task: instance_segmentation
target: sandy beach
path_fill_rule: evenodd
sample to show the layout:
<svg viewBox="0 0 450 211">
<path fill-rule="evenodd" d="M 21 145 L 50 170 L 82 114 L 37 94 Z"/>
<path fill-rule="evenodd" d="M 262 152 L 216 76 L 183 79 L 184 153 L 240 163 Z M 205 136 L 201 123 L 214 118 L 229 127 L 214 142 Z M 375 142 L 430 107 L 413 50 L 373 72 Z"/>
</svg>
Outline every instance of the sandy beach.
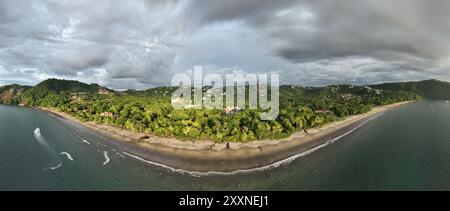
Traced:
<svg viewBox="0 0 450 211">
<path fill-rule="evenodd" d="M 144 162 L 166 167 L 176 170 L 203 173 L 232 173 L 249 171 L 253 169 L 263 169 L 272 166 L 276 166 L 312 152 L 346 135 L 361 126 L 372 117 L 383 112 L 406 104 L 411 102 L 403 102 L 374 108 L 370 112 L 359 115 L 350 116 L 340 121 L 327 124 L 321 127 L 308 130 L 308 133 L 302 132 L 297 132 L 287 138 L 276 140 L 263 140 L 240 143 L 230 143 L 228 149 L 225 143 L 217 143 L 210 141 L 182 141 L 172 138 L 160 137 L 142 133 L 136 133 L 129 130 L 124 130 L 118 127 L 92 122 L 82 122 L 65 113 L 57 111 L 53 109 L 45 108 L 39 109 L 50 112 L 62 119 L 78 123 L 103 135 L 108 137 L 113 142 L 120 145 L 125 153 L 129 156 Z"/>
</svg>

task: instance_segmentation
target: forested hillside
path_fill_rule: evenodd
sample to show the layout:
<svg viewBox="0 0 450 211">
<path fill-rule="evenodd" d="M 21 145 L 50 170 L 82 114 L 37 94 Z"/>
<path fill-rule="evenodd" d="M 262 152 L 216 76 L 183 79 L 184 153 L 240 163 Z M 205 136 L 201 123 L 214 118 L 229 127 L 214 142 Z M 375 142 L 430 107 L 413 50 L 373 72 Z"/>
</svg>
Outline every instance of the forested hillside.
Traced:
<svg viewBox="0 0 450 211">
<path fill-rule="evenodd" d="M 370 86 L 378 89 L 389 90 L 393 90 L 398 91 L 398 90 L 415 93 L 422 96 L 427 99 L 446 100 L 450 100 L 450 83 L 442 81 L 434 80 L 425 80 L 427 81 L 412 82 L 408 82 L 388 83 Z"/>
<path fill-rule="evenodd" d="M 0 95 L 1 103 L 8 104 L 21 104 L 31 106 L 50 107 L 69 114 L 83 121 L 94 121 L 140 132 L 144 132 L 161 136 L 172 136 L 181 139 L 189 139 L 194 140 L 205 139 L 214 140 L 219 142 L 256 140 L 261 139 L 286 137 L 296 131 L 305 130 L 338 120 L 346 116 L 365 113 L 375 106 L 383 105 L 421 98 L 414 93 L 402 91 L 384 90 L 366 86 L 339 85 L 317 88 L 294 86 L 280 86 L 280 113 L 277 119 L 272 121 L 264 121 L 259 118 L 262 110 L 238 109 L 231 109 L 227 108 L 211 110 L 201 109 L 195 109 L 174 110 L 171 104 L 171 94 L 177 88 L 171 87 L 160 87 L 143 91 L 130 90 L 122 92 L 110 90 L 95 84 L 90 85 L 75 81 L 49 79 L 33 87 L 16 87 L 13 92 L 13 101 L 8 95 L 8 87 L 0 88 Z M 202 90 L 207 91 L 206 87 Z"/>
</svg>

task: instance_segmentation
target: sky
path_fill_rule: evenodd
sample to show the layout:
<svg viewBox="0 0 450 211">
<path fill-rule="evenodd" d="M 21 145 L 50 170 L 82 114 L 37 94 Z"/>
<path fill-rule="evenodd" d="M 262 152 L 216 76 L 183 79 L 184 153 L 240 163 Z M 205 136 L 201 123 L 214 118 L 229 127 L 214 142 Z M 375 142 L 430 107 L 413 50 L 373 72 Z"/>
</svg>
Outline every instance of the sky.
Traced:
<svg viewBox="0 0 450 211">
<path fill-rule="evenodd" d="M 196 65 L 202 65 L 205 73 L 217 73 L 221 74 L 233 72 L 256 73 L 276 72 L 280 74 L 281 83 L 314 86 L 345 83 L 362 84 L 429 79 L 450 80 L 450 1 L 444 0 L 284 0 L 139 0 L 119 1 L 115 0 L 1 0 L 0 5 L 0 85 L 15 83 L 33 85 L 48 78 L 60 78 L 100 84 L 115 89 L 143 89 L 169 84 L 174 74 L 188 72 Z"/>
</svg>

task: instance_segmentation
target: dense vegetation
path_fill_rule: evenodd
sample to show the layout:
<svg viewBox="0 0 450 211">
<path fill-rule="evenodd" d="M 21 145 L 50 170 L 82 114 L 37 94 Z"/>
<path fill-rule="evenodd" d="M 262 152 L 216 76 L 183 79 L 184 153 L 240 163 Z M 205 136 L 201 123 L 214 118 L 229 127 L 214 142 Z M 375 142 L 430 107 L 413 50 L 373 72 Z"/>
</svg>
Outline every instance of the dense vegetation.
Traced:
<svg viewBox="0 0 450 211">
<path fill-rule="evenodd" d="M 428 99 L 443 100 L 450 100 L 450 83 L 442 81 L 434 80 L 425 80 L 427 81 L 411 82 L 388 83 L 370 86 L 377 89 L 390 90 L 400 90 L 408 92 L 412 92 L 424 97 Z"/>
<path fill-rule="evenodd" d="M 14 87 L 21 92 L 15 92 L 13 101 L 0 101 L 5 104 L 21 104 L 29 106 L 51 107 L 71 115 L 83 121 L 93 121 L 113 125 L 138 132 L 143 132 L 163 136 L 173 136 L 183 140 L 187 139 L 191 140 L 208 139 L 220 142 L 258 140 L 258 139 L 286 137 L 296 131 L 305 130 L 338 120 L 349 115 L 361 114 L 367 112 L 373 107 L 403 101 L 418 99 L 416 94 L 402 91 L 382 90 L 366 87 L 347 85 L 337 85 L 319 88 L 292 86 L 280 86 L 280 114 L 276 120 L 270 121 L 263 121 L 259 119 L 260 110 L 243 109 L 229 114 L 222 109 L 211 110 L 197 109 L 174 110 L 171 104 L 170 97 L 175 87 L 162 87 L 141 91 L 130 90 L 122 92 L 110 90 L 95 84 L 90 85 L 74 81 L 49 79 L 32 88 L 26 87 Z M 12 89 L 6 87 L 0 89 L 0 95 Z"/>
</svg>

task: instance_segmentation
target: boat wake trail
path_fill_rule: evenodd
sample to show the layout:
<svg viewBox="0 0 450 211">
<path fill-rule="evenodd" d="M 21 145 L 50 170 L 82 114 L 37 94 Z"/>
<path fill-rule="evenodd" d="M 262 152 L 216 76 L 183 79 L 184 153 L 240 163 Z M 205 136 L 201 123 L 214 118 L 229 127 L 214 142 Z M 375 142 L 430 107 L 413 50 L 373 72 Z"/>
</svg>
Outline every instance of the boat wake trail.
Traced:
<svg viewBox="0 0 450 211">
<path fill-rule="evenodd" d="M 83 139 L 82 141 L 87 144 L 90 145 L 91 145 L 89 141 L 88 143 L 88 141 Z"/>
<path fill-rule="evenodd" d="M 47 153 L 51 156 L 52 160 L 48 165 L 48 167 L 46 167 L 42 170 L 54 170 L 59 168 L 62 166 L 62 162 L 55 150 L 48 144 L 46 140 L 42 135 L 39 127 L 34 130 L 34 136 L 37 142 L 44 148 Z"/>
<path fill-rule="evenodd" d="M 79 136 L 79 137 L 82 141 L 83 143 L 87 143 L 86 144 L 90 145 L 92 144 L 83 138 Z"/>
<path fill-rule="evenodd" d="M 62 152 L 58 154 L 61 155 L 65 155 L 67 158 L 68 159 L 71 161 L 74 161 L 73 157 L 71 156 L 72 155 L 66 152 Z"/>
<path fill-rule="evenodd" d="M 103 153 L 105 160 L 103 163 L 103 165 L 105 165 L 109 163 L 110 161 L 110 157 L 109 159 L 108 153 L 109 152 L 105 151 Z"/>
</svg>

